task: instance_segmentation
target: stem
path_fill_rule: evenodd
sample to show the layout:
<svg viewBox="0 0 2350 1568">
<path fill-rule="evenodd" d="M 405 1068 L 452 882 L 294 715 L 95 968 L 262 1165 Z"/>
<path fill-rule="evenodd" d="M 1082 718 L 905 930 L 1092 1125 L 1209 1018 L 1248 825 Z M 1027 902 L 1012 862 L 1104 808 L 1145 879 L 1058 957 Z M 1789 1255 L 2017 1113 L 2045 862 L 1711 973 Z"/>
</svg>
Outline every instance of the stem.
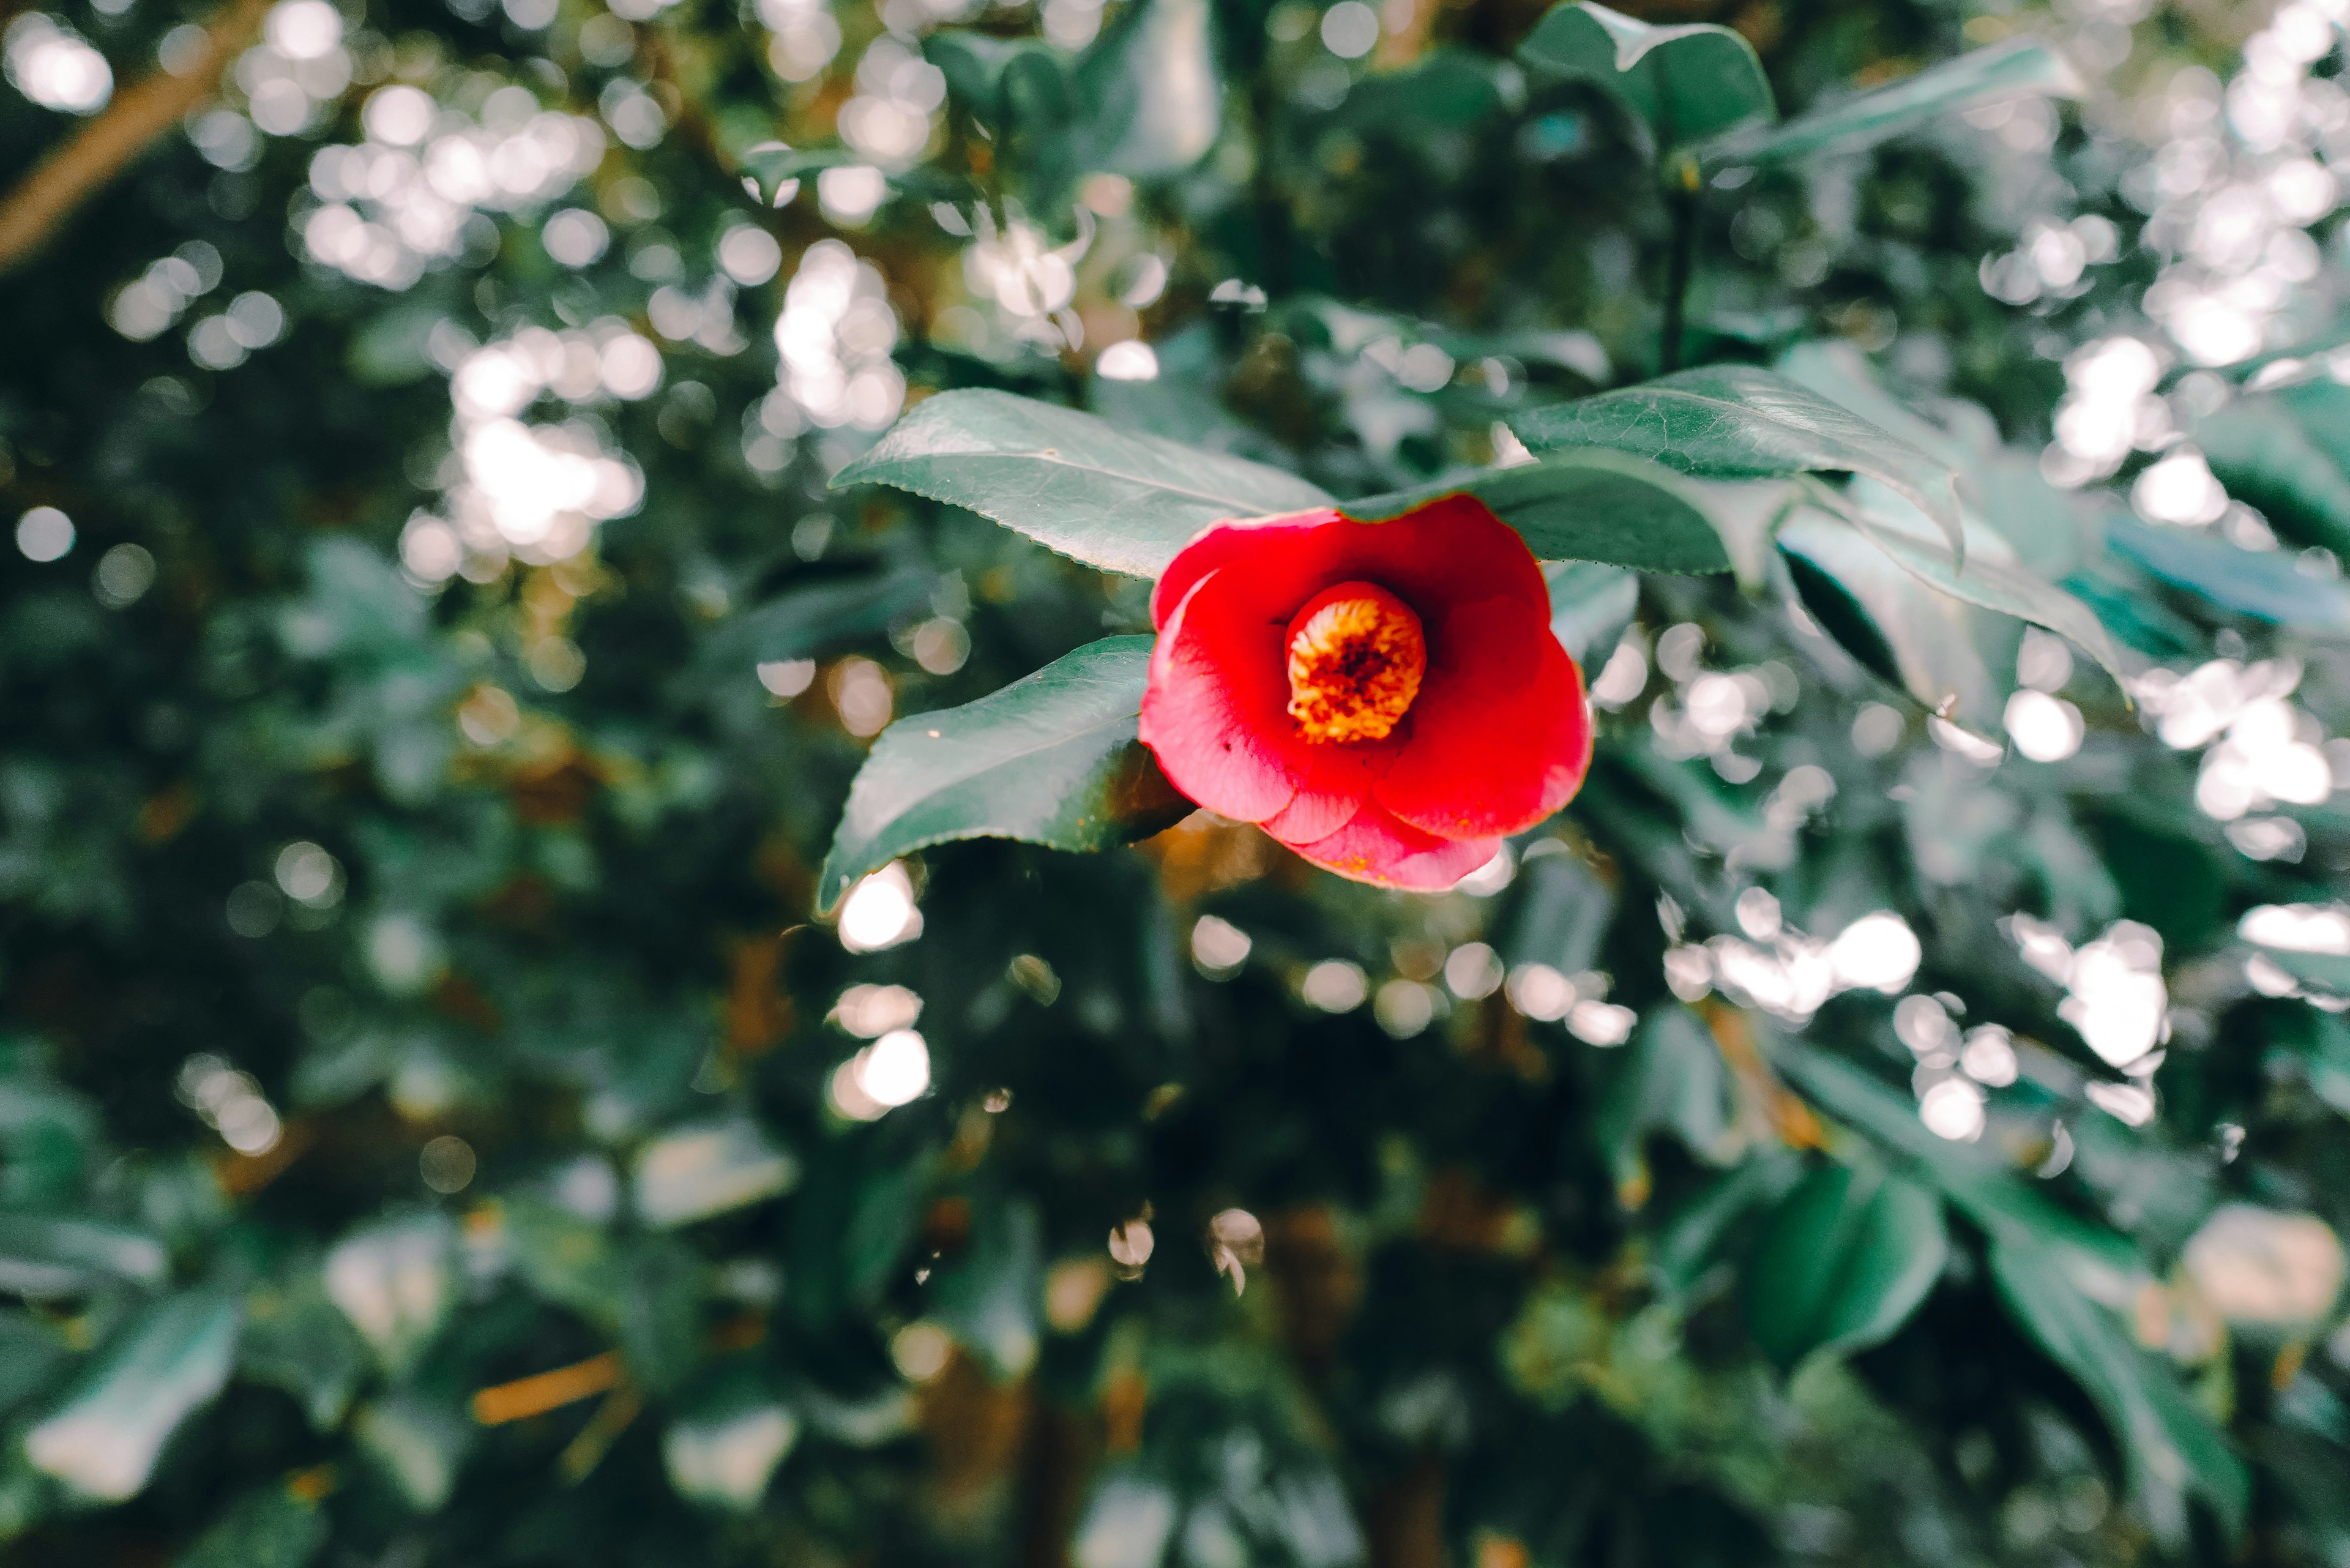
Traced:
<svg viewBox="0 0 2350 1568">
<path fill-rule="evenodd" d="M 1692 164 L 1687 168 L 1685 186 L 1672 190 L 1667 197 L 1672 218 L 1672 239 L 1659 352 L 1662 371 L 1669 374 L 1681 367 L 1685 306 L 1694 265 L 1699 193 L 1692 187 L 1696 171 Z"/>
</svg>

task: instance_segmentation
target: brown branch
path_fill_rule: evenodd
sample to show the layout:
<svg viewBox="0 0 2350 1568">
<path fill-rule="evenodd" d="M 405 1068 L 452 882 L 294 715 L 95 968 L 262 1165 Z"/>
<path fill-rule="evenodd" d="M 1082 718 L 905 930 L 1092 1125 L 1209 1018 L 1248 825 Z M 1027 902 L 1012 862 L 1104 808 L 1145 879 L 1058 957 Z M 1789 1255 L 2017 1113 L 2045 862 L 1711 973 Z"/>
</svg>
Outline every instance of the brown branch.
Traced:
<svg viewBox="0 0 2350 1568">
<path fill-rule="evenodd" d="M 203 51 L 183 76 L 159 70 L 116 97 L 109 107 L 39 164 L 0 201 L 0 275 L 13 269 L 36 253 L 77 206 L 99 190 L 213 90 L 227 62 L 259 28 L 271 0 L 234 0 L 210 24 Z"/>
<path fill-rule="evenodd" d="M 482 1425 L 495 1425 L 532 1417 L 612 1388 L 619 1383 L 622 1370 L 617 1355 L 607 1352 L 579 1363 L 480 1390 L 472 1400 L 474 1417 Z"/>
</svg>

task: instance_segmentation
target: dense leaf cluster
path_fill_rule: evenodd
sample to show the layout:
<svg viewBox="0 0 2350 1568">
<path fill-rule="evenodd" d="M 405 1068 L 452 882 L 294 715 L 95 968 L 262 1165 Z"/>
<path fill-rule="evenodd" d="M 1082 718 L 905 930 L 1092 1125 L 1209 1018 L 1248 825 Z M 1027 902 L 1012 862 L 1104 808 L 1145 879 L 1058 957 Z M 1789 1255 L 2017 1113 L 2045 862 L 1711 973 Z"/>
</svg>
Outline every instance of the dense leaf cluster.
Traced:
<svg viewBox="0 0 2350 1568">
<path fill-rule="evenodd" d="M 219 19 L 230 75 L 5 279 L 0 476 L 18 548 L 0 567 L 0 1530 L 10 1563 L 1356 1564 L 2338 1562 L 2350 1548 L 2350 1345 L 2340 1314 L 2350 1086 L 2344 730 L 2350 467 L 2320 272 L 2292 357 L 2150 374 L 2167 428 L 2100 487 L 2041 454 L 2089 344 L 2163 338 L 2138 309 L 2150 253 L 2124 246 L 2022 306 L 1987 296 L 1995 259 L 2089 220 L 2135 234 L 2128 173 L 2155 156 L 2122 108 L 2236 44 L 2166 10 L 2086 77 L 2061 54 L 2077 18 L 1918 4 L 1756 5 L 1660 26 L 1586 6 L 1169 0 L 1004 6 L 291 0 Z M 1453 894 L 1386 894 L 1311 871 L 1252 829 L 1188 814 L 1135 741 L 1153 574 L 1207 521 L 1330 504 L 1368 518 L 1466 488 L 1525 535 L 1600 702 L 1598 755 L 1579 800 Z M 68 169 L 76 122 L 40 102 L 32 49 L 68 25 L 111 62 L 119 114 L 213 18 L 80 3 L 10 42 L 0 163 Z M 2186 522 L 2139 477 L 2189 454 L 2228 512 Z"/>
</svg>

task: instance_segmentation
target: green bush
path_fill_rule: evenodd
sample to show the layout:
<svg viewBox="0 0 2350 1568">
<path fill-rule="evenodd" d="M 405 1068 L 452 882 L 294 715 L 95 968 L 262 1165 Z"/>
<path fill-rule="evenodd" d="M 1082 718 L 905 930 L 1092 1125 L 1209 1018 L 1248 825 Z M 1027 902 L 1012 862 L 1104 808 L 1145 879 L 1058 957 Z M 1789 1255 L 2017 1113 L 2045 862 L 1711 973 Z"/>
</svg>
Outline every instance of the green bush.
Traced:
<svg viewBox="0 0 2350 1568">
<path fill-rule="evenodd" d="M 1660 7 L 1225 0 L 1093 3 L 295 0 L 204 16 L 108 0 L 8 24 L 0 481 L 18 545 L 0 581 L 0 1529 L 11 1563 L 1067 1563 L 1077 1568 L 2350 1561 L 2342 1174 L 2350 1157 L 2350 912 L 2343 907 L 2350 482 L 2333 162 L 2350 144 L 2331 12 L 2293 0 L 2256 31 L 2210 8 L 1825 2 Z M 1347 883 L 1181 798 L 1136 737 L 1156 573 L 1205 523 L 1329 503 L 1375 519 L 1456 490 L 1480 496 L 1544 560 L 1555 631 L 1594 688 L 1597 751 L 1580 794 L 1447 894 Z"/>
</svg>

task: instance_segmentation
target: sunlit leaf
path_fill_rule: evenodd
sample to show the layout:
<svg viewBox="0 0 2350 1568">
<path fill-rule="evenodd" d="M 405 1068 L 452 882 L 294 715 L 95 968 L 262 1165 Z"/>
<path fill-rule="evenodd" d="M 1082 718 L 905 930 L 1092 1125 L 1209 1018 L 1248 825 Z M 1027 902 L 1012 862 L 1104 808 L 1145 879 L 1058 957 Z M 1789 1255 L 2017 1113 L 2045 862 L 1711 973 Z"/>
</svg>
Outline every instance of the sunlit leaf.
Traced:
<svg viewBox="0 0 2350 1568">
<path fill-rule="evenodd" d="M 1072 557 L 1114 571 L 1155 577 L 1180 548 L 1211 522 L 1308 509 L 1332 504 L 1326 491 L 1280 470 L 1121 429 L 1091 415 L 989 389 L 940 393 L 917 406 L 865 454 L 834 477 L 835 488 L 867 483 L 892 485 L 978 512 Z"/>
<path fill-rule="evenodd" d="M 1680 372 L 1645 384 L 1534 410 L 1512 420 L 1511 427 L 1531 451 L 1544 452 L 1596 447 L 1643 457 L 1684 473 L 1709 479 L 1764 478 L 1829 470 L 1867 474 L 1889 485 L 1924 511 L 1961 555 L 1965 545 L 1950 467 L 1784 376 L 1753 367 L 1729 365 Z"/>
<path fill-rule="evenodd" d="M 2293 557 L 2282 553 L 2249 551 L 2221 540 L 2116 516 L 2106 524 L 2106 541 L 2116 553 L 2158 577 L 2201 597 L 2221 610 L 2308 631 L 2334 634 L 2350 633 L 2350 589 L 2336 580 L 2313 576 L 2296 569 Z"/>
<path fill-rule="evenodd" d="M 2288 535 L 2342 552 L 2350 551 L 2350 480 L 2300 417 L 2308 402 L 2278 396 L 2237 400 L 2194 422 L 2189 437 L 2231 496 L 2254 506 Z M 2339 400 L 2330 400 L 2322 413 L 2335 418 L 2342 413 Z"/>
<path fill-rule="evenodd" d="M 1551 594 L 1553 633 L 1579 665 L 1607 659 L 1635 616 L 1638 598 L 1638 578 L 1624 569 L 1583 562 L 1560 562 L 1546 566 L 1544 571 Z"/>
<path fill-rule="evenodd" d="M 2023 97 L 2048 96 L 2075 98 L 2083 95 L 2083 83 L 2068 63 L 2047 45 L 2034 39 L 2016 39 L 1939 63 L 1898 82 L 1877 88 L 1788 121 L 1731 132 L 1703 149 L 1703 159 L 1710 166 L 1785 161 L 1820 153 L 1856 150 L 1952 116 L 1964 109 Z"/>
<path fill-rule="evenodd" d="M 33 1466 L 86 1497 L 120 1501 L 144 1488 L 165 1443 L 187 1418 L 220 1393 L 231 1372 L 242 1314 L 236 1300 L 216 1293 L 200 1291 L 175 1295 L 141 1312 L 109 1341 L 63 1405 L 30 1429 L 24 1440 Z"/>
<path fill-rule="evenodd" d="M 753 146 L 743 153 L 737 162 L 746 188 L 763 205 L 780 207 L 787 203 L 796 192 L 802 180 L 828 169 L 859 164 L 867 161 L 860 154 L 845 148 L 795 150 L 781 142 L 772 141 Z"/>
<path fill-rule="evenodd" d="M 353 1420 L 353 1434 L 360 1449 L 380 1469 L 410 1507 L 422 1513 L 435 1512 L 446 1503 L 455 1485 L 461 1462 L 480 1430 L 455 1410 L 436 1405 L 411 1394 L 396 1394 L 368 1405 Z"/>
<path fill-rule="evenodd" d="M 140 1231 L 99 1220 L 67 1216 L 0 1213 L 0 1289 L 36 1299 L 74 1294 L 105 1280 L 120 1280 L 151 1286 L 161 1284 L 168 1276 L 169 1259 L 161 1241 Z"/>
<path fill-rule="evenodd" d="M 2089 653 L 2119 681 L 2126 679 L 2124 658 L 2093 612 L 2072 595 L 2002 558 L 2001 551 L 1978 547 L 1970 552 L 1960 567 L 1942 543 L 1905 524 L 1896 508 L 1871 504 L 1864 492 L 1861 504 L 1847 508 L 1846 515 L 1871 543 L 1918 580 L 1951 597 L 2059 632 Z"/>
<path fill-rule="evenodd" d="M 1084 111 L 1082 160 L 1086 167 L 1140 177 L 1174 174 L 1198 161 L 1214 142 L 1221 124 L 1222 86 L 1211 37 L 1211 16 L 1208 0 L 1143 0 L 1126 8 L 1079 60 L 1074 72 Z"/>
<path fill-rule="evenodd" d="M 1518 49 L 1519 57 L 1540 71 L 1590 81 L 1614 99 L 1648 130 L 1660 148 L 1671 149 L 1706 140 L 1745 122 L 1776 115 L 1771 88 L 1752 45 L 1731 28 L 1708 24 L 1650 25 L 1585 0 L 1574 0 L 1550 9 Z"/>
<path fill-rule="evenodd" d="M 2004 679 L 2021 628 L 1959 599 L 1929 587 L 1856 528 L 1809 509 L 1786 520 L 1776 539 L 1805 609 L 1828 636 L 1862 665 L 1936 713 L 1983 734 L 1995 735 L 2012 681 Z M 1988 654 L 1982 642 L 2003 631 L 1998 646 Z"/>
<path fill-rule="evenodd" d="M 858 776 L 825 865 L 821 885 L 827 908 L 860 876 L 911 850 L 951 840 L 986 836 L 1014 838 L 1063 849 L 1096 850 L 1154 833 L 1188 814 L 1191 805 L 1174 792 L 1136 737 L 1152 639 L 1123 636 L 1095 642 L 972 704 L 899 720 L 882 734 Z"/>
</svg>

